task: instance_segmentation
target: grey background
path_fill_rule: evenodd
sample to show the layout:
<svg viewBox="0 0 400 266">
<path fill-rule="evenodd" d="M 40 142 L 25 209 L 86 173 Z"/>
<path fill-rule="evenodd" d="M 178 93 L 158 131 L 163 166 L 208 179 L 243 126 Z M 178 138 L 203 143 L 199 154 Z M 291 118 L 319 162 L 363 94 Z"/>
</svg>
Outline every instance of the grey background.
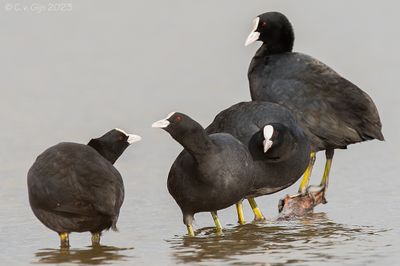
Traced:
<svg viewBox="0 0 400 266">
<path fill-rule="evenodd" d="M 128 149 L 116 164 L 125 180 L 126 196 L 119 222 L 120 233 L 107 232 L 102 241 L 105 245 L 134 249 L 111 251 L 111 255 L 122 254 L 127 257 L 109 259 L 115 263 L 173 264 L 180 262 L 211 264 L 247 262 L 313 264 L 394 264 L 399 258 L 398 222 L 400 218 L 398 189 L 400 182 L 398 177 L 399 163 L 399 54 L 400 36 L 397 1 L 191 1 L 67 1 L 62 2 L 73 5 L 71 11 L 36 11 L 32 4 L 45 7 L 58 1 L 0 1 L 0 119 L 2 126 L 0 133 L 0 259 L 6 264 L 23 265 L 40 261 L 41 249 L 58 248 L 57 235 L 43 227 L 32 214 L 27 199 L 26 174 L 37 155 L 48 147 L 62 141 L 86 142 L 112 128 L 118 127 L 142 136 L 143 140 Z M 296 33 L 295 50 L 309 54 L 321 60 L 366 91 L 374 100 L 380 112 L 386 142 L 376 141 L 350 146 L 348 150 L 337 152 L 334 159 L 327 204 L 316 209 L 327 216 L 323 223 L 334 223 L 343 227 L 320 227 L 319 220 L 311 221 L 317 234 L 297 242 L 301 227 L 298 223 L 277 224 L 294 237 L 291 247 L 279 247 L 273 252 L 252 245 L 235 248 L 235 242 L 223 243 L 224 247 L 233 245 L 230 251 L 209 259 L 206 252 L 219 252 L 205 248 L 210 240 L 220 251 L 222 241 L 204 237 L 205 245 L 183 245 L 185 230 L 179 209 L 166 190 L 166 179 L 169 168 L 181 147 L 165 133 L 151 128 L 151 123 L 172 111 L 185 112 L 206 126 L 219 111 L 237 102 L 250 99 L 247 80 L 247 67 L 259 44 L 244 48 L 244 42 L 251 27 L 251 22 L 256 15 L 271 10 L 281 11 L 290 18 Z M 271 219 L 277 215 L 277 203 L 280 196 L 296 192 L 297 184 L 286 190 L 257 200 L 266 216 Z M 224 240 L 238 238 L 234 208 L 221 211 L 220 218 L 225 227 L 230 228 Z M 90 239 L 87 234 L 71 235 L 71 242 L 76 251 L 76 260 L 81 262 Z M 209 214 L 200 214 L 196 216 L 196 229 L 213 225 Z M 324 159 L 320 154 L 312 178 L 312 183 L 319 183 Z M 207 255 L 196 260 L 182 259 L 180 255 L 186 252 L 191 256 L 202 252 Z M 334 232 L 326 237 L 317 237 L 324 228 Z M 246 204 L 246 217 L 249 222 L 253 215 Z M 259 230 L 269 229 L 272 224 L 258 225 Z M 335 235 L 335 229 L 346 232 Z M 71 263 L 78 263 L 73 259 L 66 259 Z M 274 246 L 273 240 L 264 241 Z M 15 7 L 28 7 L 18 11 Z M 52 250 L 49 256 L 58 253 Z M 12 10 L 6 10 L 11 3 Z"/>
</svg>

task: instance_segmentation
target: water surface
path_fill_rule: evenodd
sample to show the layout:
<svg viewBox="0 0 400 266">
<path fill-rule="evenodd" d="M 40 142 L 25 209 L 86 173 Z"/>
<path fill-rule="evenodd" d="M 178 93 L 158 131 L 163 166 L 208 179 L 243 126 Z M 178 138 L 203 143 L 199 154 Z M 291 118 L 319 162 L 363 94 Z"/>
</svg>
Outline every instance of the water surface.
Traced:
<svg viewBox="0 0 400 266">
<path fill-rule="evenodd" d="M 394 265 L 400 260 L 399 219 L 399 147 L 399 53 L 398 2 L 335 1 L 331 3 L 280 1 L 177 1 L 72 1 L 72 12 L 52 12 L 6 11 L 2 6 L 11 3 L 27 4 L 32 1 L 6 1 L 0 5 L 0 89 L 0 119 L 2 126 L 0 133 L 0 259 L 4 265 L 50 264 L 75 265 L 87 264 L 100 265 L 171 265 L 178 264 L 219 265 L 223 264 L 242 265 L 322 265 Z M 335 154 L 327 198 L 329 203 L 318 207 L 313 215 L 294 221 L 276 221 L 278 200 L 285 195 L 296 192 L 297 184 L 279 193 L 257 199 L 268 221 L 253 224 L 250 207 L 245 203 L 246 226 L 237 226 L 234 207 L 218 213 L 225 228 L 223 237 L 214 233 L 211 216 L 207 213 L 198 214 L 194 225 L 199 237 L 187 238 L 180 211 L 166 190 L 166 179 L 169 168 L 181 148 L 165 132 L 150 128 L 151 123 L 176 110 L 187 113 L 206 126 L 219 111 L 237 102 L 249 99 L 246 73 L 249 62 L 258 45 L 247 47 L 243 45 L 255 15 L 270 10 L 278 10 L 288 15 L 296 31 L 295 49 L 316 56 L 368 92 L 377 104 L 384 126 L 385 142 L 374 141 L 352 146 Z M 62 141 L 84 142 L 116 127 L 141 135 L 143 140 L 128 149 L 116 164 L 124 179 L 126 196 L 118 224 L 119 232 L 106 232 L 102 239 L 102 247 L 90 247 L 90 237 L 88 233 L 70 235 L 72 248 L 68 251 L 59 249 L 58 236 L 41 225 L 31 212 L 27 199 L 26 173 L 38 154 L 48 147 Z M 323 154 L 319 154 L 312 179 L 312 183 L 318 183 L 323 169 Z"/>
</svg>

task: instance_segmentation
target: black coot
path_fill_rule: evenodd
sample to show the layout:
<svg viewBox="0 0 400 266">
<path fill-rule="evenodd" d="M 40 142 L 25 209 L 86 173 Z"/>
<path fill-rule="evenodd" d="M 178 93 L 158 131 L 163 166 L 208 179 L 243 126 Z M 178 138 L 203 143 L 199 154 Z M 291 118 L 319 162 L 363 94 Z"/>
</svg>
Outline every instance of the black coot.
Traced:
<svg viewBox="0 0 400 266">
<path fill-rule="evenodd" d="M 252 172 L 252 160 L 246 146 L 230 134 L 222 133 L 207 135 L 205 131 L 201 125 L 184 114 L 175 112 L 170 114 L 167 118 L 156 122 L 151 126 L 164 129 L 168 133 L 185 148 L 177 157 L 170 170 L 168 177 L 168 190 L 179 206 L 183 214 L 183 222 L 187 227 L 189 235 L 194 236 L 192 224 L 194 214 L 200 212 L 211 212 L 218 232 L 222 229 L 217 216 L 217 210 L 226 208 L 236 203 L 245 197 L 253 185 L 254 179 Z"/>
<path fill-rule="evenodd" d="M 249 68 L 248 75 L 252 100 L 273 102 L 281 104 L 291 110 L 310 141 L 312 149 L 310 164 L 304 176 L 299 191 L 305 192 L 315 158 L 315 151 L 326 150 L 326 164 L 321 186 L 327 188 L 329 175 L 334 149 L 347 147 L 347 145 L 372 139 L 385 140 L 381 131 L 381 123 L 377 109 L 369 95 L 331 69 L 316 59 L 304 54 L 292 52 L 294 40 L 294 34 L 291 24 L 283 14 L 276 12 L 268 12 L 257 17 L 254 21 L 254 27 L 246 41 L 246 45 L 259 40 L 263 43 L 254 56 Z"/>
<path fill-rule="evenodd" d="M 69 247 L 69 233 L 90 231 L 92 235 L 92 245 L 99 245 L 101 232 L 109 228 L 116 229 L 116 224 L 121 206 L 124 198 L 124 190 L 123 181 L 119 172 L 112 165 L 130 144 L 141 139 L 139 136 L 127 134 L 119 129 L 114 129 L 99 138 L 90 140 L 87 145 L 67 142 L 61 143 L 51 147 L 38 156 L 28 173 L 28 188 L 30 205 L 37 218 L 46 226 L 59 234 L 62 247 Z"/>
<path fill-rule="evenodd" d="M 309 161 L 310 147 L 309 143 L 302 129 L 298 126 L 295 118 L 288 109 L 280 105 L 266 102 L 243 102 L 234 105 L 218 114 L 210 125 L 206 129 L 206 133 L 211 134 L 221 132 L 229 133 L 239 140 L 248 147 L 252 157 L 254 166 L 252 171 L 255 175 L 255 181 L 253 187 L 246 196 L 249 201 L 255 215 L 256 220 L 264 218 L 256 204 L 253 198 L 263 195 L 275 193 L 293 184 L 300 178 L 307 166 Z M 244 223 L 241 201 L 237 205 L 239 223 Z"/>
</svg>

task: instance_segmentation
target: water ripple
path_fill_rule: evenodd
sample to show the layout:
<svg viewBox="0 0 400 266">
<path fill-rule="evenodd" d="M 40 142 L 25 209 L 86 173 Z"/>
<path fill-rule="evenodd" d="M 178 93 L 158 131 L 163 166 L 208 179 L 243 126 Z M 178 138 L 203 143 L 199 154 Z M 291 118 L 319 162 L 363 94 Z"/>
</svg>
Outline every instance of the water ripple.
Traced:
<svg viewBox="0 0 400 266">
<path fill-rule="evenodd" d="M 387 231 L 366 226 L 358 226 L 338 224 L 328 219 L 325 213 L 313 213 L 301 219 L 292 221 L 275 221 L 260 223 L 253 223 L 240 226 L 232 226 L 224 229 L 224 235 L 216 235 L 213 228 L 204 228 L 197 231 L 197 237 L 176 237 L 167 241 L 173 251 L 172 256 L 179 263 L 205 263 L 209 264 L 213 262 L 217 264 L 229 262 L 231 264 L 243 264 L 239 260 L 248 255 L 249 264 L 273 265 L 294 264 L 298 265 L 330 261 L 339 263 L 351 260 L 364 253 L 367 249 L 376 248 L 374 239 Z M 353 242 L 357 239 L 357 243 L 370 243 L 363 245 L 358 245 L 356 249 Z M 379 251 L 375 250 L 377 256 Z"/>
<path fill-rule="evenodd" d="M 64 263 L 75 264 L 102 265 L 115 263 L 117 261 L 125 261 L 133 257 L 124 254 L 124 253 L 133 249 L 134 248 L 121 248 L 110 246 L 95 246 L 82 249 L 42 249 L 35 254 L 36 259 L 38 260 L 33 263 L 46 264 L 59 264 Z"/>
</svg>

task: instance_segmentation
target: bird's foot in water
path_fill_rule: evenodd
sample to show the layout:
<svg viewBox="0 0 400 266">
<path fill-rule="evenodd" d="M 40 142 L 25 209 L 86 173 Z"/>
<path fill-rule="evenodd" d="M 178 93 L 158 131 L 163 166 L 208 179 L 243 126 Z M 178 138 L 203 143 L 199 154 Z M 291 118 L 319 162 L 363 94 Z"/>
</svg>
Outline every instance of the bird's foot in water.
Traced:
<svg viewBox="0 0 400 266">
<path fill-rule="evenodd" d="M 97 232 L 93 233 L 92 234 L 91 240 L 92 242 L 92 247 L 99 247 L 100 245 L 100 243 L 101 233 Z"/>
<path fill-rule="evenodd" d="M 284 198 L 279 201 L 278 210 L 279 208 L 279 218 L 301 217 L 313 211 L 314 207 L 320 204 L 326 204 L 327 202 L 325 198 L 325 190 L 326 192 L 325 186 L 309 186 L 305 192 L 298 194 L 290 196 L 288 195 Z"/>
<path fill-rule="evenodd" d="M 257 222 L 264 221 L 266 220 L 264 216 L 258 206 L 254 198 L 248 198 L 249 203 L 253 211 L 254 215 L 254 217 L 253 222 Z"/>
<path fill-rule="evenodd" d="M 263 222 L 267 220 L 266 219 L 260 212 L 260 215 L 255 215 L 253 221 L 253 223 Z"/>
</svg>

